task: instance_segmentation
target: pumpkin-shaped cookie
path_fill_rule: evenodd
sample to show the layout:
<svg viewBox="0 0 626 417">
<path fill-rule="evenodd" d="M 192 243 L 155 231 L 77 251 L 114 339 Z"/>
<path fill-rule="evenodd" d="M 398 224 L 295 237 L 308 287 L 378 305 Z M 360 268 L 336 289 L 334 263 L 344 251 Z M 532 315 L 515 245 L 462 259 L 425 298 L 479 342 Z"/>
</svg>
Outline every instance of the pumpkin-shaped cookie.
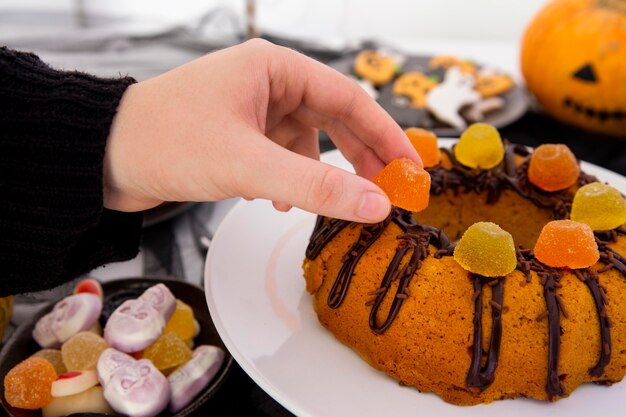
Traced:
<svg viewBox="0 0 626 417">
<path fill-rule="evenodd" d="M 475 74 L 477 70 L 475 65 L 471 61 L 462 59 L 458 57 L 450 55 L 440 55 L 432 58 L 429 62 L 429 68 L 434 69 L 439 68 L 448 69 L 454 66 L 458 66 L 462 74 Z"/>
<path fill-rule="evenodd" d="M 437 82 L 420 72 L 412 71 L 403 74 L 393 83 L 393 94 L 397 96 L 404 96 L 409 98 L 409 106 L 415 108 L 424 108 L 426 105 L 426 95 L 431 89 L 437 85 Z"/>
<path fill-rule="evenodd" d="M 354 63 L 354 71 L 356 75 L 370 82 L 375 86 L 381 86 L 391 81 L 396 72 L 396 61 L 391 57 L 372 50 L 365 50 L 358 54 Z"/>
<path fill-rule="evenodd" d="M 515 84 L 513 80 L 510 76 L 504 74 L 492 72 L 481 72 L 476 75 L 474 88 L 483 98 L 492 97 L 502 94 L 514 87 Z"/>
</svg>

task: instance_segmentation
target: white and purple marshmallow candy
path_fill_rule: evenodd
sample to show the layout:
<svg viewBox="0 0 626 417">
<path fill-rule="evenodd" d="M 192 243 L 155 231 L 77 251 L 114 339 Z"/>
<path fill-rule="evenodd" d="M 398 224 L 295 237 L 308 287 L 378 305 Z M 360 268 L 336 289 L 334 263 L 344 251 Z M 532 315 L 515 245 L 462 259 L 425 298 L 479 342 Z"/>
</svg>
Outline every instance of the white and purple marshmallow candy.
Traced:
<svg viewBox="0 0 626 417">
<path fill-rule="evenodd" d="M 165 321 L 163 316 L 149 303 L 140 299 L 133 299 L 124 301 L 111 315 L 105 325 L 104 334 L 104 340 L 112 347 L 126 353 L 136 352 L 146 348 L 156 340 L 162 333 L 165 326 Z"/>
<path fill-rule="evenodd" d="M 102 352 L 98 360 L 96 368 L 98 380 L 102 387 L 106 385 L 115 371 L 119 368 L 126 365 L 132 364 L 135 360 L 134 358 L 113 348 L 109 348 Z"/>
<path fill-rule="evenodd" d="M 176 307 L 176 299 L 167 286 L 161 283 L 159 283 L 147 289 L 139 298 L 140 299 L 149 303 L 161 314 L 166 322 L 167 322 L 173 313 Z"/>
<path fill-rule="evenodd" d="M 98 296 L 88 293 L 81 293 L 68 296 L 56 303 L 52 311 L 40 319 L 37 323 L 33 332 L 33 338 L 43 347 L 50 347 L 57 346 L 76 334 L 82 331 L 90 329 L 97 321 L 100 315 L 102 308 L 102 301 Z"/>
<path fill-rule="evenodd" d="M 225 354 L 221 348 L 215 346 L 203 345 L 197 347 L 194 351 L 191 359 L 172 373 L 168 378 L 171 388 L 171 398 L 169 410 L 174 413 L 179 411 L 188 405 L 209 383 L 214 377 L 220 368 L 224 360 Z"/>
<path fill-rule="evenodd" d="M 104 398 L 112 409 L 119 413 L 132 417 L 151 417 L 155 416 L 165 409 L 170 399 L 170 384 L 160 371 L 146 358 L 121 366 L 116 369 L 104 386 Z"/>
</svg>

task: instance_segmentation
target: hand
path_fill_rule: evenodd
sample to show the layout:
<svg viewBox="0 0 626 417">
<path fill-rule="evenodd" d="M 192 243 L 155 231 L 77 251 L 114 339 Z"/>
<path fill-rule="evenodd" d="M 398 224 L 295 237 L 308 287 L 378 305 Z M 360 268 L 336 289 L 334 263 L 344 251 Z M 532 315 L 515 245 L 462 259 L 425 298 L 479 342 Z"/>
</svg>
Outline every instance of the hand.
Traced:
<svg viewBox="0 0 626 417">
<path fill-rule="evenodd" d="M 105 206 L 114 210 L 135 211 L 151 208 L 165 201 L 213 201 L 237 196 L 271 199 L 278 210 L 287 210 L 292 206 L 329 216 L 363 222 L 375 222 L 384 219 L 390 211 L 390 202 L 381 189 L 368 180 L 395 158 L 408 157 L 421 164 L 421 160 L 400 127 L 354 82 L 326 66 L 291 50 L 260 40 L 254 40 L 206 56 L 164 74 L 129 87 L 121 102 L 107 143 L 104 172 Z M 355 168 L 358 175 L 319 162 L 318 127 L 324 130 Z"/>
</svg>

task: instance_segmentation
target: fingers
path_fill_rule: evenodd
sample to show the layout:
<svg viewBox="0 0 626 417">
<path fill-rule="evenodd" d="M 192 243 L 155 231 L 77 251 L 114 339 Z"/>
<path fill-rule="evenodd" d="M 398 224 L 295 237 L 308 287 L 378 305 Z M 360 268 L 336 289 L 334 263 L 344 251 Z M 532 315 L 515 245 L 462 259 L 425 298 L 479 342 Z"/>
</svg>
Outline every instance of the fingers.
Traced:
<svg viewBox="0 0 626 417">
<path fill-rule="evenodd" d="M 370 181 L 351 173 L 290 151 L 266 139 L 258 134 L 258 147 L 244 154 L 237 162 L 242 170 L 241 177 L 247 179 L 242 185 L 242 193 L 279 202 L 326 216 L 367 223 L 382 221 L 389 213 L 391 205 L 383 191 Z M 263 159 L 255 155 L 265 155 Z M 278 209 L 286 207 L 279 204 Z"/>
<path fill-rule="evenodd" d="M 272 141 L 294 152 L 312 159 L 319 160 L 320 154 L 319 145 L 318 130 L 302 124 L 288 115 L 276 126 L 267 135 Z M 289 204 L 274 201 L 273 205 L 278 211 L 287 212 L 293 207 Z"/>
<path fill-rule="evenodd" d="M 421 164 L 421 159 L 402 130 L 388 114 L 355 83 L 336 71 L 318 62 L 288 49 L 280 48 L 282 52 L 282 59 L 275 59 L 270 66 L 271 89 L 270 95 L 271 106 L 279 106 L 281 113 L 290 114 L 304 124 L 315 126 L 327 131 L 338 147 L 355 167 L 359 173 L 368 171 L 367 167 L 373 164 L 384 165 L 397 158 L 408 157 Z"/>
</svg>

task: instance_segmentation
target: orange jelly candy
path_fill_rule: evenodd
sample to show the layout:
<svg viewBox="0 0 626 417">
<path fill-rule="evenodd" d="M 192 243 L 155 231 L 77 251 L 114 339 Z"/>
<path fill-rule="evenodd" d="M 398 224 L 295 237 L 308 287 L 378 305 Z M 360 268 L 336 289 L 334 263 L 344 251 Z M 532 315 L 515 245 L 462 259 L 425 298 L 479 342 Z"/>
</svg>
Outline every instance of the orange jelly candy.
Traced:
<svg viewBox="0 0 626 417">
<path fill-rule="evenodd" d="M 371 180 L 380 187 L 388 196 L 392 204 L 403 209 L 415 212 L 422 211 L 428 206 L 431 181 L 428 172 L 421 168 L 414 162 L 407 158 L 400 158 L 391 162 Z"/>
<path fill-rule="evenodd" d="M 579 166 L 575 156 L 567 146 L 562 144 L 544 144 L 536 148 L 531 156 L 528 171 L 528 178 L 531 183 L 543 190 L 549 192 L 563 190 L 575 184 L 579 176 L 580 172 Z"/>
<path fill-rule="evenodd" d="M 51 389 L 52 384 L 57 378 L 56 372 L 52 364 L 47 360 L 40 357 L 30 357 L 17 365 L 8 372 L 4 379 L 5 398 L 10 405 L 17 408 L 28 409 L 38 409 L 46 405 L 52 400 Z"/>
<path fill-rule="evenodd" d="M 441 160 L 441 156 L 437 141 L 437 137 L 433 132 L 420 128 L 413 128 L 405 129 L 405 133 L 416 150 L 422 159 L 425 168 L 427 168 L 435 166 L 439 164 Z"/>
<path fill-rule="evenodd" d="M 195 334 L 194 315 L 192 308 L 188 305 L 180 300 L 176 299 L 176 307 L 172 315 L 165 326 L 163 333 L 172 332 L 176 333 L 183 341 L 189 340 L 193 338 Z"/>
<path fill-rule="evenodd" d="M 561 268 L 565 267 L 574 269 L 590 267 L 598 261 L 600 256 L 592 229 L 588 225 L 570 220 L 556 220 L 548 223 L 544 226 L 536 243 L 534 249 L 534 254 L 536 259 L 548 266 Z"/>
</svg>

